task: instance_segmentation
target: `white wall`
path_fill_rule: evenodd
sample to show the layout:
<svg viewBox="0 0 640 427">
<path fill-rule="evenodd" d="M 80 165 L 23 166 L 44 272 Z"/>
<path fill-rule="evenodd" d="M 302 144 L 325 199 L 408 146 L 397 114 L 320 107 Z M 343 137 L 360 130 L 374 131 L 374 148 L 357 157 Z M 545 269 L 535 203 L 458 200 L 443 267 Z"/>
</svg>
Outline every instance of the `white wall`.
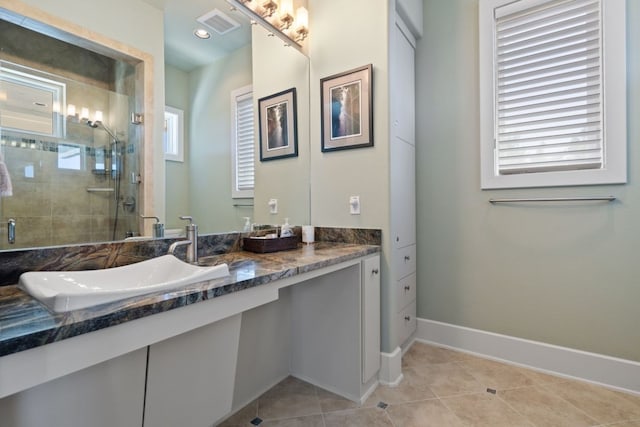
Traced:
<svg viewBox="0 0 640 427">
<path fill-rule="evenodd" d="M 480 191 L 478 71 L 478 0 L 425 0 L 424 19 L 425 32 L 417 47 L 417 111 L 418 317 L 640 361 L 640 296 L 638 250 L 640 239 L 640 167 L 638 141 L 640 137 L 640 122 L 636 119 L 640 113 L 640 32 L 636 24 L 640 19 L 640 2 L 627 1 L 628 140 L 629 184 L 616 186 Z M 615 195 L 620 201 L 609 204 L 543 205 L 490 205 L 487 200 L 492 197 L 581 196 L 579 195 Z"/>
</svg>

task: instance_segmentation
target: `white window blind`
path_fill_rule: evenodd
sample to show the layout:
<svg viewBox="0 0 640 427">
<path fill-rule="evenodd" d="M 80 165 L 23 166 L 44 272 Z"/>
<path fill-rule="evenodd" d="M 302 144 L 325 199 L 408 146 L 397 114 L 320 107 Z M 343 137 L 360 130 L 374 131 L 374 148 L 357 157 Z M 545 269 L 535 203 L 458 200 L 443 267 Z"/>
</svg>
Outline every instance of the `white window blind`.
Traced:
<svg viewBox="0 0 640 427">
<path fill-rule="evenodd" d="M 255 175 L 254 168 L 254 154 L 255 150 L 254 137 L 254 126 L 253 96 L 250 87 L 232 92 L 232 105 L 235 113 L 233 116 L 233 140 L 234 146 L 232 151 L 233 155 L 234 174 L 233 179 L 233 197 L 253 197 Z"/>
<path fill-rule="evenodd" d="M 604 159 L 603 130 L 603 107 L 601 13 L 599 0 L 554 0 L 515 12 L 508 7 L 495 9 L 495 33 L 496 141 L 495 165 L 499 174 L 524 173 L 602 168 Z"/>
</svg>

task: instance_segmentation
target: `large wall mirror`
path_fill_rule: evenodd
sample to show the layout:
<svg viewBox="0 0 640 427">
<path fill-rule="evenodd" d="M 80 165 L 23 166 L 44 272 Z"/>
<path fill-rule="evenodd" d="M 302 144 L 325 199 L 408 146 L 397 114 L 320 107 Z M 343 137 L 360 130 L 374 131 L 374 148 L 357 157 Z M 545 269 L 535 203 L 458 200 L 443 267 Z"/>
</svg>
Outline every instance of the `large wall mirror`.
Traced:
<svg viewBox="0 0 640 427">
<path fill-rule="evenodd" d="M 131 114 L 147 103 L 141 97 L 140 65 L 126 55 L 112 54 L 107 50 L 91 48 L 89 41 L 70 42 L 23 27 L 18 20 L 7 19 L 8 11 L 0 9 L 0 56 L 0 150 L 2 161 L 11 177 L 12 188 L 0 200 L 0 250 L 116 240 L 144 233 L 140 214 L 149 212 L 144 206 L 151 175 L 145 174 L 142 158 L 159 158 L 143 151 L 159 144 L 146 142 L 143 127 L 132 122 Z M 193 215 L 202 233 L 241 230 L 247 216 L 251 222 L 278 224 L 287 216 L 293 225 L 309 222 L 309 128 L 308 124 L 309 60 L 300 53 L 283 45 L 260 28 L 255 28 L 238 12 L 231 12 L 225 0 L 206 1 L 192 0 L 188 8 L 178 0 L 145 0 L 150 4 L 165 9 L 165 32 L 180 24 L 194 27 L 188 33 L 166 41 L 165 49 L 171 60 L 166 69 L 165 104 L 185 110 L 185 154 L 183 162 L 163 161 L 166 176 L 164 212 L 151 212 L 166 222 L 167 228 L 182 228 L 178 215 Z M 254 198 L 234 198 L 231 189 L 231 95 L 233 90 L 252 85 L 254 107 L 259 98 L 292 87 L 297 88 L 299 157 L 261 163 L 256 153 Z M 200 58 L 200 63 L 191 67 L 180 66 L 180 55 L 187 55 L 187 49 L 179 37 L 193 38 L 193 29 L 200 25 L 194 19 L 218 8 L 241 25 L 240 32 L 249 33 L 248 43 L 241 44 L 229 33 L 230 46 L 212 60 Z M 9 243 L 9 220 L 15 220 L 17 232 L 15 242 Z M 268 200 L 279 199 L 278 214 L 269 213 Z"/>
<path fill-rule="evenodd" d="M 0 250 L 116 240 L 137 234 L 140 228 L 139 214 L 150 201 L 140 183 L 145 175 L 142 156 L 150 139 L 145 137 L 145 124 L 131 122 L 132 113 L 151 104 L 144 100 L 144 60 L 114 49 L 29 19 L 13 11 L 0 9 Z"/>
<path fill-rule="evenodd" d="M 231 9 L 226 0 L 192 1 L 187 5 L 179 0 L 164 0 L 165 17 L 179 13 L 179 9 L 189 8 L 193 17 L 202 16 L 199 26 L 210 33 L 210 39 L 198 40 L 193 36 L 194 25 L 166 27 L 167 46 L 165 50 L 166 102 L 168 106 L 185 110 L 185 157 L 183 161 L 168 160 L 166 164 L 166 214 L 167 228 L 182 229 L 179 215 L 192 215 L 203 232 L 218 232 L 243 229 L 246 222 L 262 224 L 281 224 L 287 217 L 292 224 L 309 223 L 309 158 L 308 154 L 309 134 L 309 59 L 293 48 L 284 46 L 282 41 L 259 26 L 251 24 L 249 19 L 239 11 Z M 257 100 L 295 87 L 297 99 L 297 156 L 269 161 L 260 161 Z M 239 187 L 234 185 L 234 132 L 237 101 L 249 95 L 254 111 L 254 145 L 253 156 L 255 187 L 252 195 L 234 194 Z M 216 22 L 225 21 L 224 34 L 216 33 L 217 24 L 205 25 L 214 16 Z M 268 202 L 274 198 L 278 202 L 277 213 L 271 213 Z M 238 160 L 246 160 L 247 152 L 240 152 Z M 200 53 L 207 48 L 209 52 L 206 56 Z"/>
</svg>

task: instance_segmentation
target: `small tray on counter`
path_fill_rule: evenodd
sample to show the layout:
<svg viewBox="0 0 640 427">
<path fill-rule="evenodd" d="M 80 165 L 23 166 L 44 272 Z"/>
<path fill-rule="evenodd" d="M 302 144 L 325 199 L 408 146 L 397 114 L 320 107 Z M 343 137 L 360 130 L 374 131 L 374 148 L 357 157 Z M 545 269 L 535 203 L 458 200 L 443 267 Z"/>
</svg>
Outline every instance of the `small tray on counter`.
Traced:
<svg viewBox="0 0 640 427">
<path fill-rule="evenodd" d="M 296 249 L 300 240 L 301 242 L 300 236 L 295 235 L 290 237 L 270 238 L 265 238 L 247 237 L 243 238 L 243 250 L 258 253 L 267 253 L 288 250 Z"/>
</svg>

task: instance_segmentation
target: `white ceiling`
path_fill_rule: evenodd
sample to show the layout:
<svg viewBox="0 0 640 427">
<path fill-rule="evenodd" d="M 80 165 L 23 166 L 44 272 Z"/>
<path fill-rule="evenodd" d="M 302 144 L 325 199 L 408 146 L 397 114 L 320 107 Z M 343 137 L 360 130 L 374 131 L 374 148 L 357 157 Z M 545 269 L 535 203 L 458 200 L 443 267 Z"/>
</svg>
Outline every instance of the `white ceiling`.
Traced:
<svg viewBox="0 0 640 427">
<path fill-rule="evenodd" d="M 146 2 L 164 11 L 164 30 L 165 62 L 184 71 L 190 71 L 198 67 L 206 65 L 251 42 L 251 32 L 249 20 L 244 15 L 237 11 L 230 11 L 230 5 L 224 0 L 143 0 Z M 220 10 L 241 24 L 240 28 L 221 36 L 211 29 L 207 28 L 211 35 L 211 39 L 203 40 L 196 38 L 193 34 L 195 29 L 204 27 L 195 19 L 216 8 Z"/>
</svg>

